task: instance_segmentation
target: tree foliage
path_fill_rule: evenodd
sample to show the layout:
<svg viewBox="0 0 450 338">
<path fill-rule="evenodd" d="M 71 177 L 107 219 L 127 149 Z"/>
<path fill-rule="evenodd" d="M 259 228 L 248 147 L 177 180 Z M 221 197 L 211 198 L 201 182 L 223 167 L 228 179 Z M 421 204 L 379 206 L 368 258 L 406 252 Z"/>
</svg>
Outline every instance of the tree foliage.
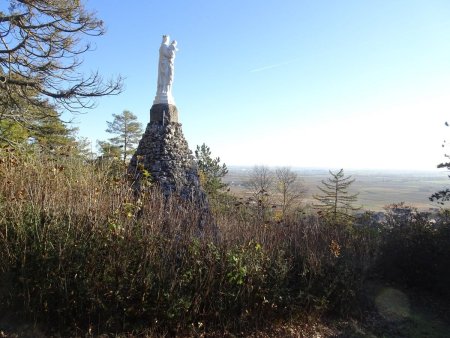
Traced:
<svg viewBox="0 0 450 338">
<path fill-rule="evenodd" d="M 80 55 L 92 49 L 90 43 L 83 43 L 83 37 L 100 36 L 104 34 L 103 22 L 91 12 L 86 11 L 81 1 L 63 0 L 9 0 L 9 5 L 7 11 L 0 11 L 0 85 L 2 93 L 0 104 L 4 107 L 13 107 L 14 115 L 10 119 L 18 116 L 23 113 L 21 109 L 27 109 L 31 106 L 39 107 L 46 106 L 49 99 L 55 108 L 76 111 L 82 108 L 91 108 L 94 103 L 93 98 L 105 95 L 117 94 L 121 91 L 122 81 L 119 76 L 117 80 L 104 81 L 97 71 L 87 76 L 78 71 L 83 62 Z"/>
<path fill-rule="evenodd" d="M 108 127 L 105 132 L 118 135 L 109 139 L 110 143 L 113 147 L 109 147 L 110 152 L 115 147 L 116 151 L 119 147 L 123 162 L 127 161 L 128 157 L 134 153 L 136 147 L 139 142 L 143 132 L 141 123 L 137 121 L 137 116 L 125 109 L 121 114 L 113 114 L 114 118 L 112 122 L 107 122 Z"/>
<path fill-rule="evenodd" d="M 8 118 L 15 114 L 15 107 L 6 107 L 0 114 L 0 144 L 11 144 L 9 145 L 29 143 L 30 144 L 37 144 L 48 150 L 53 150 L 65 146 L 73 146 L 75 141 L 75 133 L 78 128 L 70 128 L 61 120 L 57 111 L 48 103 L 40 107 L 32 106 L 20 99 L 23 113 L 15 118 Z"/>
<path fill-rule="evenodd" d="M 0 145 L 12 144 L 23 143 L 28 139 L 29 135 L 28 130 L 18 123 L 14 121 L 10 120 L 4 120 L 0 119 Z"/>
<path fill-rule="evenodd" d="M 204 143 L 200 146 L 197 145 L 195 152 L 195 156 L 197 164 L 203 187 L 208 194 L 213 196 L 217 194 L 219 191 L 228 185 L 222 181 L 223 177 L 229 172 L 225 163 L 221 164 L 219 157 L 213 158 L 211 152 L 210 148 Z"/>
<path fill-rule="evenodd" d="M 336 173 L 329 171 L 331 177 L 321 181 L 322 185 L 318 187 L 322 194 L 318 194 L 313 196 L 318 203 L 313 206 L 319 210 L 319 214 L 324 218 L 336 224 L 340 224 L 345 223 L 353 219 L 352 213 L 360 209 L 359 207 L 355 207 L 351 204 L 357 201 L 358 194 L 350 194 L 348 190 L 349 186 L 355 181 L 351 176 L 345 176 L 343 168 Z"/>
<path fill-rule="evenodd" d="M 107 141 L 98 141 L 97 143 L 101 154 L 101 158 L 104 159 L 120 159 L 122 156 L 122 147 L 120 146 L 114 145 L 111 143 Z"/>
<path fill-rule="evenodd" d="M 88 138 L 84 137 L 77 137 L 75 147 L 76 145 L 76 151 L 77 155 L 86 160 L 91 161 L 94 159 L 94 154 L 91 141 Z"/>
<path fill-rule="evenodd" d="M 446 187 L 446 189 L 441 190 L 433 194 L 429 197 L 429 200 L 433 202 L 437 202 L 439 204 L 444 205 L 446 201 L 450 201 L 450 189 Z M 445 168 L 450 171 L 450 162 L 443 162 L 439 164 L 438 163 L 437 168 L 442 169 L 440 168 Z M 442 147 L 445 148 L 447 142 L 444 140 Z M 450 154 L 447 154 L 443 155 L 447 158 L 450 158 Z M 445 126 L 447 127 L 449 126 L 448 122 L 445 122 Z M 450 174 L 449 177 L 450 179 Z"/>
<path fill-rule="evenodd" d="M 31 134 L 31 136 L 36 142 L 50 150 L 74 144 L 75 140 L 74 134 L 78 128 L 71 128 L 67 127 L 59 117 L 56 111 L 52 110 L 43 118 L 37 120 L 35 125 L 34 130 Z"/>
<path fill-rule="evenodd" d="M 26 140 L 30 137 L 34 136 L 33 134 L 38 133 L 39 126 L 46 121 L 59 119 L 59 115 L 54 108 L 46 101 L 42 101 L 39 106 L 31 105 L 29 101 L 17 95 L 11 95 L 6 91 L 0 89 L 0 141 L 4 143 L 8 143 L 12 144 L 16 143 L 20 143 Z M 27 94 L 28 98 L 34 100 L 38 100 L 36 91 L 28 89 Z"/>
</svg>

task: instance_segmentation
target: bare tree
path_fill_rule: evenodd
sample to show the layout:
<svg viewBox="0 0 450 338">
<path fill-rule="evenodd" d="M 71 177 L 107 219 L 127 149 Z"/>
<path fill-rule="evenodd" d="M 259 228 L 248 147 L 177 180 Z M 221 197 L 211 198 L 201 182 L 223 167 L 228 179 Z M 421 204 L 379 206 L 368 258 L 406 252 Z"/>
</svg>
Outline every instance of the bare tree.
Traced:
<svg viewBox="0 0 450 338">
<path fill-rule="evenodd" d="M 248 184 L 254 197 L 257 198 L 265 194 L 268 194 L 272 186 L 273 182 L 273 177 L 274 179 L 273 172 L 266 166 L 255 166 L 252 170 L 249 177 Z"/>
<path fill-rule="evenodd" d="M 275 170 L 276 184 L 275 186 L 277 191 L 281 196 L 281 202 L 283 220 L 285 218 L 288 212 L 292 207 L 296 201 L 299 201 L 306 191 L 306 190 L 299 181 L 297 174 L 287 167 L 282 167 Z"/>
<path fill-rule="evenodd" d="M 264 220 L 269 209 L 270 199 L 270 192 L 272 188 L 273 184 L 274 176 L 272 171 L 268 167 L 264 166 L 255 166 L 251 171 L 249 179 L 247 183 L 257 204 L 258 215 Z"/>
<path fill-rule="evenodd" d="M 7 107 L 8 114 L 1 113 L 0 119 L 16 119 L 29 107 L 38 107 L 51 105 L 58 109 L 77 111 L 83 108 L 92 108 L 94 104 L 93 98 L 101 96 L 121 93 L 122 79 L 104 81 L 97 71 L 87 76 L 80 73 L 79 69 L 83 61 L 80 56 L 91 49 L 90 43 L 82 43 L 82 36 L 100 36 L 104 34 L 103 22 L 96 18 L 94 14 L 85 10 L 81 1 L 63 0 L 9 0 L 8 10 L 0 13 L 0 103 L 3 107 Z"/>
</svg>

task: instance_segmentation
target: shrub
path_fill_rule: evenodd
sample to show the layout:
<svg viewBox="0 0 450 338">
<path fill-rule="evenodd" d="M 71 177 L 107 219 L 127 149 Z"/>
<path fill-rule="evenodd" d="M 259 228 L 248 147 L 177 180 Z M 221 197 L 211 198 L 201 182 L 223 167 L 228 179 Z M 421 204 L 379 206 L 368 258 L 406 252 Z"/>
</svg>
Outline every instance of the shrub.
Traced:
<svg viewBox="0 0 450 338">
<path fill-rule="evenodd" d="M 448 287 L 450 280 L 450 245 L 450 225 L 445 211 L 437 217 L 431 219 L 429 214 L 419 212 L 414 208 L 401 203 L 391 205 L 386 208 L 387 218 L 382 227 L 382 240 L 380 248 L 380 254 L 375 271 L 387 279 L 409 286 L 437 293 L 440 297 L 444 296 L 450 298 Z"/>
<path fill-rule="evenodd" d="M 37 153 L 20 153 L 16 152 L 2 153 L 0 184 L 0 279 L 9 281 L 0 294 L 0 310 L 15 311 L 49 325 L 58 324 L 57 330 L 76 329 L 86 332 L 106 333 L 139 331 L 150 328 L 175 334 L 187 330 L 192 333 L 214 330 L 242 331 L 275 319 L 313 311 L 317 313 L 336 312 L 347 313 L 357 304 L 366 270 L 371 258 L 367 232 L 360 230 L 341 230 L 324 224 L 312 217 L 290 221 L 280 225 L 269 222 L 262 224 L 239 206 L 228 205 L 225 213 L 216 212 L 219 235 L 197 228 L 199 216 L 194 206 L 183 203 L 175 198 L 165 199 L 156 188 L 136 197 L 125 178 L 109 176 L 107 168 L 70 158 L 53 158 Z"/>
</svg>

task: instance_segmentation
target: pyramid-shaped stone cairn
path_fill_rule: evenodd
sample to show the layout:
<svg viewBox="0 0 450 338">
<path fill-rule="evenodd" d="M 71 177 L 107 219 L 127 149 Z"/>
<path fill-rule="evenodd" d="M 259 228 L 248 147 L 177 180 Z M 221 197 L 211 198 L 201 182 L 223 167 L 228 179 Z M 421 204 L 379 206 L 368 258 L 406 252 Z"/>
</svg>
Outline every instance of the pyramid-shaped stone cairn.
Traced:
<svg viewBox="0 0 450 338">
<path fill-rule="evenodd" d="M 202 219 L 204 224 L 210 217 L 209 207 L 205 192 L 201 189 L 196 163 L 182 131 L 182 126 L 178 121 L 178 112 L 172 94 L 173 73 L 174 69 L 173 64 L 176 50 L 176 40 L 168 45 L 169 37 L 164 35 L 162 45 L 161 43 L 158 72 L 158 86 L 156 96 L 150 111 L 150 120 L 140 141 L 138 147 L 129 164 L 128 171 L 134 178 L 136 189 L 142 189 L 141 182 L 144 170 L 150 173 L 152 181 L 160 187 L 163 194 L 167 197 L 172 196 L 180 198 L 181 202 L 193 202 L 203 214 Z"/>
</svg>

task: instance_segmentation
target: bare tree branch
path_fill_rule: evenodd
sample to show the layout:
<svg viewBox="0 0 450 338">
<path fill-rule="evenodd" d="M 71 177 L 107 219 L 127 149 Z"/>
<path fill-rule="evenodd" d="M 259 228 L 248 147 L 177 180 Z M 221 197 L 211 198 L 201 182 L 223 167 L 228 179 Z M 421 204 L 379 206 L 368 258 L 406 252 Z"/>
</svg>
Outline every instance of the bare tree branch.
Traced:
<svg viewBox="0 0 450 338">
<path fill-rule="evenodd" d="M 10 97 L 15 96 L 31 104 L 40 105 L 47 98 L 56 109 L 61 110 L 65 109 L 74 112 L 87 108 L 92 108 L 95 104 L 94 98 L 102 96 L 119 94 L 122 89 L 122 77 L 105 81 L 96 71 L 86 77 L 78 71 L 84 60 L 77 57 L 92 49 L 90 43 L 82 43 L 83 37 L 100 36 L 105 33 L 102 21 L 97 19 L 94 13 L 86 11 L 80 1 L 64 0 L 10 0 L 9 13 L 0 12 L 0 82 L 1 90 L 8 92 Z M 42 98 L 29 100 L 27 96 L 31 88 L 34 97 Z"/>
</svg>

